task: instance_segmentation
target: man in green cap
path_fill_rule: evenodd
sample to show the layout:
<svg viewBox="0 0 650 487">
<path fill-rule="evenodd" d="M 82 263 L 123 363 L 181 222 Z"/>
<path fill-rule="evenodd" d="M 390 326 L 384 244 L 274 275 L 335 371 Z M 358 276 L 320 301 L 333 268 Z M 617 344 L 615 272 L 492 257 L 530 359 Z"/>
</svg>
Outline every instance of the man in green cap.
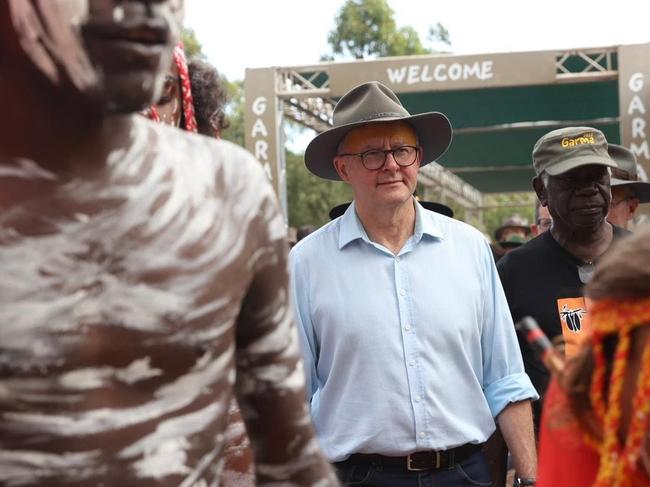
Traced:
<svg viewBox="0 0 650 487">
<path fill-rule="evenodd" d="M 612 170 L 611 185 L 612 198 L 607 218 L 609 222 L 623 228 L 628 229 L 629 222 L 633 220 L 639 204 L 650 202 L 650 183 L 639 179 L 636 157 L 630 150 L 620 145 L 610 144 L 608 148 L 609 154 L 619 167 Z"/>
<path fill-rule="evenodd" d="M 591 277 L 595 263 L 625 231 L 611 225 L 606 219 L 611 200 L 610 185 L 610 170 L 617 167 L 607 152 L 607 141 L 601 131 L 587 127 L 569 127 L 552 131 L 540 138 L 534 147 L 532 155 L 535 174 L 533 185 L 541 204 L 549 209 L 553 222 L 549 231 L 510 252 L 499 261 L 498 269 L 514 321 L 531 315 L 549 337 L 565 347 L 567 357 L 572 355 L 588 330 L 589 315 L 584 301 L 582 289 Z M 549 382 L 549 373 L 535 353 L 524 341 L 520 340 L 526 371 L 542 396 Z M 538 402 L 535 409 L 537 421 L 542 405 Z"/>
</svg>

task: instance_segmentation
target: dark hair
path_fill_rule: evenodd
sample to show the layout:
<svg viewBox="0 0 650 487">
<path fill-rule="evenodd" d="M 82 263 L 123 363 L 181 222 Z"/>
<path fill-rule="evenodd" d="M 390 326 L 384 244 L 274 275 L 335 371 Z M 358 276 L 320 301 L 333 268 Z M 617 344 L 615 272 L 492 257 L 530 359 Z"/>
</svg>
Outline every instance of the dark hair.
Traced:
<svg viewBox="0 0 650 487">
<path fill-rule="evenodd" d="M 298 228 L 297 233 L 297 241 L 301 240 L 316 230 L 316 227 L 312 225 L 305 225 Z"/>
<path fill-rule="evenodd" d="M 219 132 L 229 126 L 229 121 L 225 115 L 224 109 L 228 99 L 227 89 L 224 81 L 215 67 L 201 60 L 193 58 L 189 60 L 188 67 L 191 83 L 195 114 L 199 133 L 213 137 Z"/>
</svg>

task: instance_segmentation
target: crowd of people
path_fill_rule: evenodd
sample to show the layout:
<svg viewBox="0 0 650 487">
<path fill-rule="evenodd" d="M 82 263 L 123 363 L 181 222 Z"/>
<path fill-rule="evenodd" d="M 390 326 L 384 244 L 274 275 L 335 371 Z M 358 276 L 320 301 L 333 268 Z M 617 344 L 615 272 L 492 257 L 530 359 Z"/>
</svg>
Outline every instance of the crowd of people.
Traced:
<svg viewBox="0 0 650 487">
<path fill-rule="evenodd" d="M 391 89 L 376 81 L 363 82 L 341 97 L 333 111 L 333 127 L 315 136 L 305 151 L 305 165 L 316 177 L 348 183 L 355 198 L 332 209 L 330 222 L 319 228 L 302 227 L 290 253 L 283 216 L 260 163 L 244 150 L 222 140 L 227 95 L 217 68 L 187 56 L 178 40 L 178 2 L 79 0 L 40 2 L 9 0 L 0 4 L 0 98 L 10 114 L 0 131 L 0 486 L 254 486 L 504 486 L 506 462 L 510 462 L 516 486 L 650 487 L 650 226 L 630 226 L 640 205 L 650 202 L 650 183 L 643 181 L 634 154 L 593 127 L 562 127 L 543 135 L 531 149 L 537 202 L 532 225 L 514 213 L 494 233 L 494 244 L 440 203 L 421 201 L 415 194 L 419 169 L 440 157 L 452 143 L 453 127 L 442 112 L 409 113 Z M 548 336 L 556 362 L 552 367 L 531 341 Z M 538 323 L 537 331 L 517 336 L 514 324 L 525 318 Z"/>
</svg>

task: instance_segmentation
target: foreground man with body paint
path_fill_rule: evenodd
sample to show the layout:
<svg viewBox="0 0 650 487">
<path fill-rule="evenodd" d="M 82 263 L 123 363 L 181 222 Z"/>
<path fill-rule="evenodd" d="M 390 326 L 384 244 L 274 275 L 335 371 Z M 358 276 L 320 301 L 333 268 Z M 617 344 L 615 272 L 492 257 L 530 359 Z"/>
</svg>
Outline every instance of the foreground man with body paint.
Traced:
<svg viewBox="0 0 650 487">
<path fill-rule="evenodd" d="M 316 445 L 306 409 L 296 338 L 287 304 L 284 227 L 274 196 L 259 164 L 248 153 L 229 144 L 187 134 L 131 114 L 155 100 L 170 59 L 175 23 L 167 1 L 53 0 L 0 2 L 0 101 L 7 114 L 0 127 L 0 478 L 2 486 L 179 486 L 218 485 L 228 405 L 236 387 L 255 453 L 258 485 L 336 485 L 336 480 Z"/>
</svg>

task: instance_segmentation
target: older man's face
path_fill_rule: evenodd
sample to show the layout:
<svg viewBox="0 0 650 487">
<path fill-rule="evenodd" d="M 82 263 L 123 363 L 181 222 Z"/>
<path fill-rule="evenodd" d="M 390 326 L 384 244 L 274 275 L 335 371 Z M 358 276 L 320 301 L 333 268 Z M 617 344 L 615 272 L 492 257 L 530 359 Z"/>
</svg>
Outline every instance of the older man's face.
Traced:
<svg viewBox="0 0 650 487">
<path fill-rule="evenodd" d="M 164 75 L 171 61 L 171 52 L 178 33 L 177 20 L 174 16 L 169 0 L 38 0 L 30 2 L 23 0 L 9 0 L 9 11 L 18 43 L 31 64 L 63 90 L 73 91 L 108 112 L 130 112 L 140 109 L 159 95 Z"/>
<path fill-rule="evenodd" d="M 568 228 L 580 229 L 595 228 L 601 224 L 608 212 L 611 198 L 610 187 L 610 178 L 607 168 L 601 165 L 588 165 L 579 167 L 560 175 L 550 177 L 546 189 L 547 205 L 554 221 L 561 220 Z"/>
<path fill-rule="evenodd" d="M 615 186 L 611 188 L 612 198 L 609 211 L 607 218 L 609 222 L 623 228 L 627 228 L 629 221 L 633 218 L 639 204 L 639 200 L 630 188 L 623 186 Z"/>
<path fill-rule="evenodd" d="M 341 178 L 351 185 L 357 205 L 365 205 L 370 208 L 376 208 L 380 206 L 395 206 L 403 203 L 411 198 L 417 183 L 417 176 L 421 159 L 421 150 L 418 149 L 413 164 L 406 167 L 399 166 L 392 155 L 388 155 L 383 166 L 376 170 L 370 170 L 363 166 L 361 156 L 336 156 L 335 165 Z M 409 123 L 397 122 L 375 123 L 354 129 L 348 133 L 341 145 L 339 154 L 360 154 L 373 149 L 385 150 L 398 148 L 406 146 L 417 146 L 417 136 Z"/>
</svg>

